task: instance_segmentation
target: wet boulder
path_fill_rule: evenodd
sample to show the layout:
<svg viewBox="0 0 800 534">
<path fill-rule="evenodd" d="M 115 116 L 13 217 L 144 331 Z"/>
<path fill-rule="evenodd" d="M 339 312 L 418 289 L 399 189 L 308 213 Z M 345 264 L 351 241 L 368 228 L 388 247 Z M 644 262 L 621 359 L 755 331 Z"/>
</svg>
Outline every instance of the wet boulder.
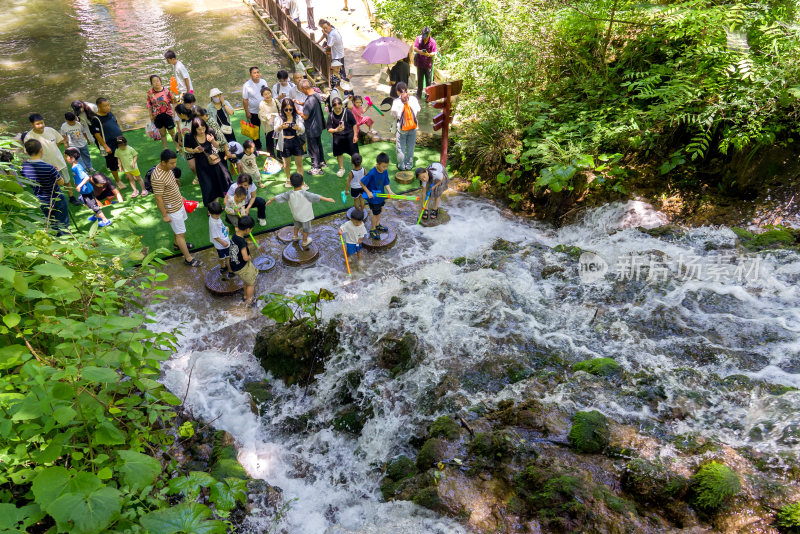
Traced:
<svg viewBox="0 0 800 534">
<path fill-rule="evenodd" d="M 382 340 L 381 345 L 381 350 L 378 356 L 377 364 L 380 368 L 389 370 L 394 377 L 410 369 L 413 365 L 415 361 L 421 357 L 418 338 L 413 333 L 407 333 L 400 337 L 387 337 Z"/>
<path fill-rule="evenodd" d="M 306 385 L 314 380 L 314 376 L 324 370 L 324 362 L 339 344 L 338 323 L 332 319 L 327 325 L 316 325 L 306 320 L 297 320 L 281 324 L 270 325 L 264 328 L 257 334 L 254 351 L 263 368 L 289 385 L 295 384 Z"/>
<path fill-rule="evenodd" d="M 577 412 L 573 418 L 573 424 L 568 435 L 568 440 L 572 447 L 580 452 L 587 453 L 600 453 L 608 446 L 610 435 L 610 431 L 608 421 L 604 415 L 597 411 L 592 411 L 588 412 Z"/>
</svg>

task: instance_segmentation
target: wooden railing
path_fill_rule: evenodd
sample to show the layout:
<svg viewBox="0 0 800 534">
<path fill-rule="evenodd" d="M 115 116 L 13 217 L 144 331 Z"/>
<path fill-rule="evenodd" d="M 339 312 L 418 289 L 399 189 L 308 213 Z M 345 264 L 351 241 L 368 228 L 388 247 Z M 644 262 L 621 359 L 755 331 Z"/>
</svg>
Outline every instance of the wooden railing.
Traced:
<svg viewBox="0 0 800 534">
<path fill-rule="evenodd" d="M 314 41 L 314 33 L 308 34 L 290 17 L 288 9 L 282 9 L 277 0 L 256 0 L 269 14 L 278 27 L 291 42 L 304 56 L 310 60 L 312 66 L 327 80 L 330 78 L 330 68 L 331 58 L 329 52 Z"/>
</svg>

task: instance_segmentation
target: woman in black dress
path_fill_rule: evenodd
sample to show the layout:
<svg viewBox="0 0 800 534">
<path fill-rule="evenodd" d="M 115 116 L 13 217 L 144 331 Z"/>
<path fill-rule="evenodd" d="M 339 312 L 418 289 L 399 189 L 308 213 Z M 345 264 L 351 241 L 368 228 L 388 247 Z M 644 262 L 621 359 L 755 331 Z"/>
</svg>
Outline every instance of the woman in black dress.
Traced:
<svg viewBox="0 0 800 534">
<path fill-rule="evenodd" d="M 357 123 L 355 118 L 351 111 L 345 108 L 340 97 L 334 97 L 331 102 L 331 112 L 328 117 L 327 124 L 328 131 L 332 136 L 332 143 L 333 155 L 336 156 L 339 166 L 337 176 L 342 177 L 345 172 L 343 164 L 343 156 L 345 153 L 351 156 L 359 152 L 357 144 L 358 140 L 358 134 Z"/>
<path fill-rule="evenodd" d="M 204 206 L 215 200 L 224 196 L 231 183 L 230 175 L 222 162 L 219 143 L 209 130 L 205 121 L 201 118 L 195 116 L 192 120 L 190 134 L 186 136 L 184 143 L 185 151 L 195 153 L 196 171 L 202 193 L 202 198 Z"/>
</svg>

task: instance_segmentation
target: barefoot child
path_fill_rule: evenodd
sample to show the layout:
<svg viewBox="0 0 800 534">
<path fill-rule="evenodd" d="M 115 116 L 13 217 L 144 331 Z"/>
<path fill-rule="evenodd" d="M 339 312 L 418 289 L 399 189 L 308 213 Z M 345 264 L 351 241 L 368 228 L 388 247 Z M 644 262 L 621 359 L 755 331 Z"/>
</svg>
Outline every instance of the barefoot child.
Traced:
<svg viewBox="0 0 800 534">
<path fill-rule="evenodd" d="M 227 274 L 227 278 L 231 278 L 235 275 L 230 269 L 230 245 L 231 241 L 228 229 L 222 221 L 221 216 L 223 210 L 218 201 L 214 201 L 208 204 L 209 220 L 209 237 L 217 252 L 220 262 L 220 274 Z"/>
<path fill-rule="evenodd" d="M 361 181 L 363 187 L 368 198 L 368 203 L 372 213 L 371 218 L 371 229 L 369 233 L 370 238 L 376 240 L 381 240 L 380 233 L 389 231 L 388 229 L 380 224 L 382 208 L 385 203 L 384 199 L 375 196 L 375 193 L 385 193 L 394 194 L 391 189 L 388 173 L 389 158 L 386 153 L 380 152 L 376 158 L 376 166 L 372 169 L 366 175 Z"/>
<path fill-rule="evenodd" d="M 111 224 L 110 220 L 106 218 L 93 193 L 94 191 L 93 186 L 90 180 L 90 176 L 79 162 L 81 154 L 78 148 L 74 147 L 70 147 L 65 150 L 65 158 L 67 163 L 71 168 L 78 191 L 84 204 L 95 213 L 87 219 L 91 222 L 99 220 L 98 227 L 105 227 Z"/>
<path fill-rule="evenodd" d="M 140 194 L 135 185 L 138 180 L 142 190 L 141 195 L 147 197 L 148 193 L 138 169 L 138 153 L 134 148 L 128 145 L 127 139 L 123 136 L 116 137 L 117 149 L 115 153 L 118 161 L 119 170 L 127 177 L 133 190 L 130 198 L 135 198 Z"/>
<path fill-rule="evenodd" d="M 310 222 L 314 217 L 312 203 L 322 200 L 328 202 L 335 203 L 334 199 L 321 196 L 312 192 L 303 190 L 304 181 L 302 174 L 297 173 L 293 173 L 290 178 L 293 191 L 286 192 L 275 196 L 266 203 L 267 206 L 274 201 L 281 202 L 288 202 L 291 210 L 294 221 L 294 232 L 293 241 L 299 241 L 298 233 L 302 228 L 303 238 L 302 246 L 306 247 L 311 244 L 312 240 L 309 234 L 311 230 L 311 226 Z"/>
<path fill-rule="evenodd" d="M 365 209 L 363 197 L 364 192 L 361 181 L 365 174 L 365 170 L 362 166 L 362 158 L 361 154 L 357 153 L 351 157 L 352 168 L 347 179 L 347 182 L 350 189 L 350 193 L 354 200 L 354 204 L 356 208 L 363 211 Z"/>
<path fill-rule="evenodd" d="M 344 236 L 346 247 L 347 255 L 350 256 L 355 253 L 360 261 L 362 257 L 362 246 L 363 238 L 367 236 L 367 232 L 363 222 L 365 218 L 365 214 L 361 209 L 355 208 L 352 213 L 349 221 L 340 226 L 338 233 L 340 236 Z"/>
<path fill-rule="evenodd" d="M 255 283 L 258 273 L 257 268 L 253 265 L 246 238 L 254 226 L 254 222 L 252 218 L 246 215 L 239 219 L 235 234 L 231 239 L 230 252 L 230 258 L 231 270 L 242 279 L 244 287 L 244 294 L 243 301 L 249 305 L 255 305 L 254 290 Z"/>
</svg>

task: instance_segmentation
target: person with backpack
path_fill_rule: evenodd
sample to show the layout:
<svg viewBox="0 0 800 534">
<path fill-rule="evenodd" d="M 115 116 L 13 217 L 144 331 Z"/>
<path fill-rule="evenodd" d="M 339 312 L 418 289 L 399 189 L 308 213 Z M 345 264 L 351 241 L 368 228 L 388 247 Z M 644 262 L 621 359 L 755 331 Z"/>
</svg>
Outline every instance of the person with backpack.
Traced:
<svg viewBox="0 0 800 534">
<path fill-rule="evenodd" d="M 397 168 L 401 171 L 410 171 L 413 167 L 413 155 L 418 131 L 417 116 L 420 110 L 420 105 L 417 98 L 408 94 L 408 88 L 406 83 L 400 82 L 396 84 L 397 96 L 392 105 L 391 112 L 396 120 L 396 134 Z"/>
</svg>

